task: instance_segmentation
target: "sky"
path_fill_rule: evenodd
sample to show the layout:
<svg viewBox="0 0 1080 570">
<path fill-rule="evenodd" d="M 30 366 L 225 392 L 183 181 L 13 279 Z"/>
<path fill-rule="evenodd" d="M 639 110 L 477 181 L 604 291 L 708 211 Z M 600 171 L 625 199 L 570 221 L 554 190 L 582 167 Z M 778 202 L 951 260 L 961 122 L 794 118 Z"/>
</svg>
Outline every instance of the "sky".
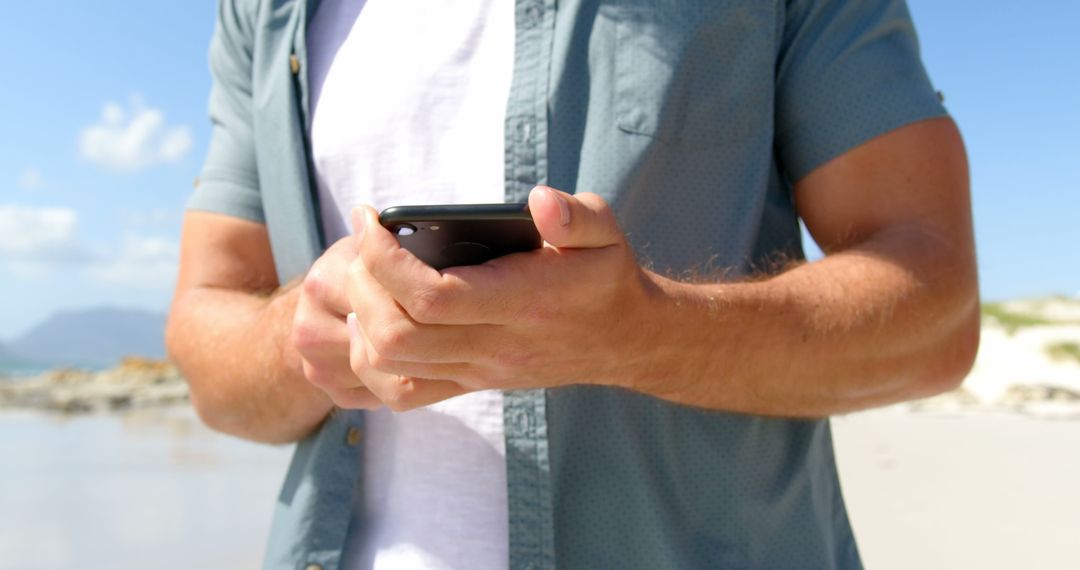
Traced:
<svg viewBox="0 0 1080 570">
<path fill-rule="evenodd" d="M 16 2 L 6 6 L 0 34 L 5 40 L 0 115 L 0 342 L 14 337 L 58 310 L 107 305 L 167 311 L 175 272 L 182 210 L 206 151 L 209 129 L 205 106 L 210 82 L 205 55 L 215 16 L 215 1 L 155 2 L 65 0 L 60 2 Z M 1080 35 L 1073 30 L 1080 19 L 1080 1 L 1038 0 L 1022 3 L 993 0 L 909 0 L 928 71 L 965 136 L 972 169 L 973 199 L 982 294 L 987 301 L 1080 292 L 1080 90 Z"/>
</svg>

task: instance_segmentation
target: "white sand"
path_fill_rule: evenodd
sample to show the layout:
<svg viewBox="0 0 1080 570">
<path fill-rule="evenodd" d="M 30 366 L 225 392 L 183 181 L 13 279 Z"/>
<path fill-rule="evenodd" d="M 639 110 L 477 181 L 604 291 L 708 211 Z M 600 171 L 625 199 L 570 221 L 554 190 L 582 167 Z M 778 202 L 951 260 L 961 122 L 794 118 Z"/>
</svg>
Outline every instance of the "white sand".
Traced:
<svg viewBox="0 0 1080 570">
<path fill-rule="evenodd" d="M 1064 322 L 1080 322 L 1080 294 L 1075 297 L 1055 297 L 1015 300 L 1002 303 L 1002 308 L 1011 313 L 1033 314 L 1048 320 Z"/>
<path fill-rule="evenodd" d="M 1010 335 L 1003 329 L 995 327 L 983 327 L 979 352 L 974 369 L 965 383 L 965 388 L 986 405 L 1001 401 L 1009 387 L 1021 385 L 1042 385 L 1062 387 L 1080 393 L 1080 363 L 1066 360 L 1056 361 L 1050 358 L 1046 351 L 1047 346 L 1061 342 L 1080 342 L 1080 326 L 1075 325 L 1067 326 L 1060 325 L 1023 328 Z"/>
<path fill-rule="evenodd" d="M 842 483 L 852 521 L 866 567 L 871 570 L 950 569 L 1003 569 L 1080 570 L 1080 421 L 1057 421 L 1014 415 L 978 413 L 949 416 L 908 413 L 893 408 L 833 419 L 833 426 Z"/>
<path fill-rule="evenodd" d="M 1004 305 L 1006 311 L 1052 322 L 1035 326 L 1020 326 L 1011 332 L 991 318 L 984 318 L 979 351 L 972 371 L 960 389 L 936 398 L 905 404 L 898 407 L 909 410 L 964 412 L 977 411 L 1012 412 L 1031 417 L 1080 420 L 1080 360 L 1068 355 L 1051 356 L 1051 347 L 1063 345 L 1080 346 L 1080 321 L 1073 320 L 1074 312 L 1080 312 L 1080 301 L 1068 299 L 1049 299 L 1011 302 Z"/>
<path fill-rule="evenodd" d="M 842 484 L 864 561 L 869 570 L 940 569 L 1080 569 L 1080 361 L 1051 359 L 1046 347 L 1061 342 L 1080 343 L 1080 303 L 1072 298 L 1007 302 L 1005 309 L 1058 323 L 1020 328 L 1011 334 L 991 319 L 985 319 L 976 366 L 960 390 L 933 399 L 833 419 L 833 427 Z"/>
<path fill-rule="evenodd" d="M 256 445 L 212 433 L 199 424 L 190 410 L 184 408 L 119 415 L 67 417 L 25 412 L 0 412 L 0 570 L 49 570 L 138 569 L 165 570 L 258 568 L 271 516 L 289 456 L 288 449 Z"/>
<path fill-rule="evenodd" d="M 834 419 L 833 428 L 844 493 L 866 566 L 871 570 L 997 569 L 1080 570 L 1080 362 L 1051 360 L 1045 349 L 1051 343 L 1080 341 L 1080 300 L 1010 303 L 1008 310 L 1032 312 L 1063 323 L 1021 328 L 1011 335 L 991 322 L 985 326 L 975 369 L 961 390 L 938 398 Z M 196 425 L 188 410 L 185 421 L 163 430 L 116 416 L 51 421 L 36 415 L 0 415 L 0 447 L 11 462 L 0 473 L 0 569 L 123 568 L 253 567 L 260 555 L 274 497 L 288 458 L 288 450 L 251 445 L 218 436 Z"/>
</svg>

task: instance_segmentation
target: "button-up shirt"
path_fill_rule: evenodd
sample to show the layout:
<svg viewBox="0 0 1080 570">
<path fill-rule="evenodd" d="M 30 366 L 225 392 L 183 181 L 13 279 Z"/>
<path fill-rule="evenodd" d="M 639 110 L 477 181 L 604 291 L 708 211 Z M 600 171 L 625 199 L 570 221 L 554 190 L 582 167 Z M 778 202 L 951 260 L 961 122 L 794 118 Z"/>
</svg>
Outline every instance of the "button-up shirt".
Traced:
<svg viewBox="0 0 1080 570">
<path fill-rule="evenodd" d="M 610 203 L 642 262 L 658 273 L 726 279 L 768 271 L 802 255 L 792 184 L 829 160 L 878 135 L 944 113 L 923 68 L 907 5 L 897 0 L 517 0 L 514 75 L 506 115 L 505 198 L 522 202 L 535 184 L 599 194 Z M 861 568 L 837 476 L 828 421 L 753 417 L 672 404 L 643 394 L 608 387 L 574 386 L 557 389 L 506 392 L 504 401 L 511 568 Z M 324 249 L 307 145 L 306 22 L 315 9 L 315 0 L 222 0 L 210 53 L 213 83 L 209 109 L 214 126 L 208 157 L 189 207 L 266 223 L 281 283 L 302 275 Z M 265 561 L 266 568 L 338 568 L 361 466 L 363 411 L 333 412 L 315 433 L 299 443 L 280 495 Z M 725 358 L 725 346 L 716 346 L 716 358 Z"/>
</svg>

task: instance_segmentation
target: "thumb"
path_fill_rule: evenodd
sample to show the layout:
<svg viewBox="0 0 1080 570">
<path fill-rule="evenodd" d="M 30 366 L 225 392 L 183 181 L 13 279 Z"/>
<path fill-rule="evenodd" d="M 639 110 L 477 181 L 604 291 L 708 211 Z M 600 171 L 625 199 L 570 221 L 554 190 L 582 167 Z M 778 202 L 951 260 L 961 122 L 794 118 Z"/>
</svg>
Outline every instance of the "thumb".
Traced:
<svg viewBox="0 0 1080 570">
<path fill-rule="evenodd" d="M 572 195 L 544 186 L 538 186 L 531 191 L 529 198 L 529 209 L 538 231 L 545 242 L 560 248 L 599 248 L 622 243 L 625 239 L 623 233 L 607 203 L 598 195 L 591 193 Z"/>
<path fill-rule="evenodd" d="M 353 233 L 357 244 L 362 243 L 366 226 L 368 221 L 373 216 L 369 216 L 369 211 L 373 213 L 376 220 L 378 216 L 370 206 L 357 206 L 352 208 L 350 214 L 351 224 L 353 228 Z"/>
</svg>

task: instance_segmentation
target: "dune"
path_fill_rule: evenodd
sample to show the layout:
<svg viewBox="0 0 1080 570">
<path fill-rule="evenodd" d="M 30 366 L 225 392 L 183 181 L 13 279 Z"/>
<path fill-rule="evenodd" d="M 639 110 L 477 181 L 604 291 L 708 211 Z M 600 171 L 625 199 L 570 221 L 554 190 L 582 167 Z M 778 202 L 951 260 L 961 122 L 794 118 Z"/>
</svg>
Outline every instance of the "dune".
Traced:
<svg viewBox="0 0 1080 570">
<path fill-rule="evenodd" d="M 1025 300 L 985 305 L 980 348 L 973 369 L 961 387 L 938 397 L 902 404 L 901 408 L 915 412 L 1006 411 L 1049 418 L 1080 419 L 1080 299 L 1057 297 L 1047 299 Z"/>
</svg>

